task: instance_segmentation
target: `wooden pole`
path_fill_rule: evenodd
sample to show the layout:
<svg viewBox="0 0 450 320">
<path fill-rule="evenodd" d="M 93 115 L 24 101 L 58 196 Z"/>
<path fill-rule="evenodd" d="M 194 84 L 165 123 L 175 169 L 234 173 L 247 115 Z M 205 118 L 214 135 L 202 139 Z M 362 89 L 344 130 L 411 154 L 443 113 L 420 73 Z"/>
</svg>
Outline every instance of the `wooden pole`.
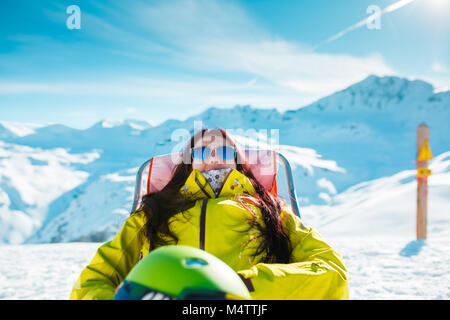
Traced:
<svg viewBox="0 0 450 320">
<path fill-rule="evenodd" d="M 427 209 L 428 181 L 427 176 L 422 176 L 418 174 L 417 179 L 417 226 L 416 228 L 417 240 L 423 239 L 427 239 Z M 421 123 L 417 129 L 417 168 L 428 168 L 428 160 L 419 159 L 419 154 L 423 147 L 425 142 L 428 143 L 429 135 L 429 127 L 425 123 Z"/>
</svg>

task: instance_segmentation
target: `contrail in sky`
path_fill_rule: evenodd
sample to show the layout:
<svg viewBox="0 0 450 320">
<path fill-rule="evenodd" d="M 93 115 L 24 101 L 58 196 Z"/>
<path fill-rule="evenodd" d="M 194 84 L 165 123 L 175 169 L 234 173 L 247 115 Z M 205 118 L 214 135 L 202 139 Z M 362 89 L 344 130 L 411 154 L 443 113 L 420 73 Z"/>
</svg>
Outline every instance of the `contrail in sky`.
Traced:
<svg viewBox="0 0 450 320">
<path fill-rule="evenodd" d="M 318 47 L 331 42 L 340 38 L 349 32 L 364 26 L 367 24 L 368 19 L 370 19 L 376 14 L 374 14 L 343 30 L 326 40 L 318 45 L 315 46 L 314 49 L 317 49 Z M 397 10 L 417 0 L 401 0 L 388 6 L 382 10 L 379 14 L 378 18 L 382 16 L 383 14 L 392 12 Z"/>
</svg>

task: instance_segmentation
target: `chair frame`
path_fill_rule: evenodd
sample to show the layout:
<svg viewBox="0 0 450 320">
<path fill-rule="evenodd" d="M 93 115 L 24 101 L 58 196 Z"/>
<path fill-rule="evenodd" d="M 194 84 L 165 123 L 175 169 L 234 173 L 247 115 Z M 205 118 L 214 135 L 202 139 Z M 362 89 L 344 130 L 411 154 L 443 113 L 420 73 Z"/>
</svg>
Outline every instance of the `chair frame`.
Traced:
<svg viewBox="0 0 450 320">
<path fill-rule="evenodd" d="M 277 158 L 283 165 L 285 169 L 285 173 L 288 187 L 288 191 L 292 210 L 293 210 L 296 215 L 301 218 L 299 207 L 296 194 L 292 172 L 292 169 L 286 157 L 279 152 L 275 151 Z M 151 159 L 149 159 L 140 166 L 136 175 L 136 182 L 135 187 L 134 198 L 131 212 L 135 212 L 140 204 L 142 194 L 143 176 L 144 172 L 150 166 Z"/>
</svg>

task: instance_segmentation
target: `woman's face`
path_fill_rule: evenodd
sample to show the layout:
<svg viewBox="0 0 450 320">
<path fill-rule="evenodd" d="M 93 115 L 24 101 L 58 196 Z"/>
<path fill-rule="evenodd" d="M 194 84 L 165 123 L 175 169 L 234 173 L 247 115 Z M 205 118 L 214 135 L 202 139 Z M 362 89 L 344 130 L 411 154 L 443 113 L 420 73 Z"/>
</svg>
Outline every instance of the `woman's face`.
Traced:
<svg viewBox="0 0 450 320">
<path fill-rule="evenodd" d="M 209 156 L 207 159 L 201 160 L 192 159 L 192 170 L 196 169 L 202 172 L 217 169 L 227 168 L 236 169 L 236 165 L 235 160 L 223 160 L 217 153 L 217 148 L 221 146 L 227 145 L 233 148 L 230 144 L 226 144 L 226 139 L 221 136 L 204 136 L 202 139 L 196 142 L 193 148 L 204 146 L 209 147 L 211 151 Z"/>
</svg>

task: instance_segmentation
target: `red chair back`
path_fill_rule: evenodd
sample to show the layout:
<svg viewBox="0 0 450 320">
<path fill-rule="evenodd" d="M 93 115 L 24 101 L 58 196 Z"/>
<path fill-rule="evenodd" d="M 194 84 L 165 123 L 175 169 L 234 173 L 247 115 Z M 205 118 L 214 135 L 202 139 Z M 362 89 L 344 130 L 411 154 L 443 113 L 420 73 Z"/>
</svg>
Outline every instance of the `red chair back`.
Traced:
<svg viewBox="0 0 450 320">
<path fill-rule="evenodd" d="M 276 163 L 276 152 L 271 150 L 245 149 L 244 151 L 246 160 L 258 182 L 277 196 L 276 175 L 277 170 Z M 181 162 L 181 158 L 182 152 L 179 153 L 163 155 L 152 157 L 149 165 L 149 172 L 147 182 L 147 193 L 154 193 L 163 189 L 173 176 L 175 166 Z"/>
</svg>

